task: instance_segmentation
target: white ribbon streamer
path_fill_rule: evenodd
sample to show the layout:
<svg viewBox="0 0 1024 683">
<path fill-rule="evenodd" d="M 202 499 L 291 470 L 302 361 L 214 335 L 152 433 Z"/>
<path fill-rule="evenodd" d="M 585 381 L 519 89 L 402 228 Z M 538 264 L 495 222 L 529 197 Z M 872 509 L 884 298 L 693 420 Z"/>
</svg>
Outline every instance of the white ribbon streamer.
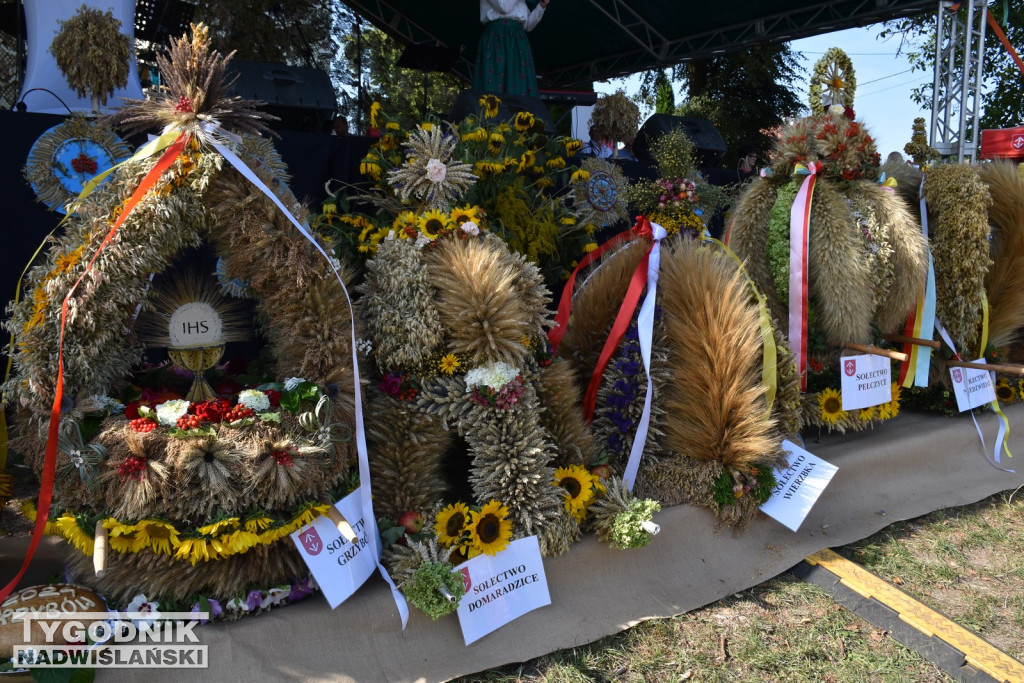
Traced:
<svg viewBox="0 0 1024 683">
<path fill-rule="evenodd" d="M 366 535 L 369 547 L 376 559 L 378 570 L 389 585 L 401 618 L 403 631 L 407 625 L 409 616 L 408 606 L 405 599 L 380 561 L 381 551 L 379 532 L 373 511 L 370 484 L 370 474 L 364 428 L 364 424 L 357 356 L 354 319 L 351 319 L 350 334 L 353 367 L 355 418 L 355 432 L 360 481 L 360 496 L 363 515 L 368 528 Z M 300 223 L 280 200 L 234 152 L 210 135 L 210 142 L 225 159 L 248 180 L 270 198 L 288 219 L 328 262 L 344 292 L 349 306 L 351 318 L 353 308 L 349 294 L 333 260 L 324 250 L 306 226 Z M 215 126 L 206 132 L 217 131 Z"/>
<path fill-rule="evenodd" d="M 649 428 L 653 388 L 650 372 L 654 319 L 658 278 L 660 269 L 660 241 L 667 237 L 667 232 L 660 224 L 652 223 L 653 241 L 648 262 L 647 293 L 638 315 L 637 326 L 642 358 L 647 378 L 647 387 L 644 407 L 633 441 L 630 454 L 622 479 L 628 490 L 632 491 L 644 449 Z"/>
<path fill-rule="evenodd" d="M 995 463 L 988 456 L 987 447 L 984 436 L 973 410 L 970 410 L 971 416 L 978 434 L 981 441 L 986 459 L 993 467 L 1002 471 L 1015 474 L 1015 471 L 1000 466 L 1001 460 L 1000 452 L 1006 435 L 1006 423 L 1000 419 L 997 437 L 993 454 Z M 955 355 L 959 355 L 955 345 L 951 337 L 937 317 L 936 316 L 934 325 L 936 330 Z M 992 376 L 993 386 L 995 383 L 994 373 L 989 372 Z"/>
<path fill-rule="evenodd" d="M 926 335 L 930 339 L 935 320 L 936 300 L 936 288 L 934 268 L 929 242 L 929 233 L 927 209 L 924 193 L 924 177 L 922 177 L 919 193 L 922 231 L 925 239 L 928 261 L 928 267 L 926 279 L 926 286 L 920 324 L 920 329 L 922 336 Z M 922 346 L 917 349 L 917 361 L 914 371 L 914 386 L 925 388 L 929 385 L 929 374 L 932 351 L 932 347 Z"/>
</svg>

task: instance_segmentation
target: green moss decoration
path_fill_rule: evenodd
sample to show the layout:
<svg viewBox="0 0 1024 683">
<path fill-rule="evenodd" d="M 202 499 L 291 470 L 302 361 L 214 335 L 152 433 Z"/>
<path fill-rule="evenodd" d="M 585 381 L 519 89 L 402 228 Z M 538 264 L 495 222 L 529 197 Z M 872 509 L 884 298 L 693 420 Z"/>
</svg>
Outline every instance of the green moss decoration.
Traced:
<svg viewBox="0 0 1024 683">
<path fill-rule="evenodd" d="M 638 500 L 631 501 L 628 509 L 616 515 L 609 537 L 613 547 L 620 549 L 639 548 L 649 544 L 653 538 L 652 534 L 643 529 L 641 525 L 653 519 L 653 514 L 661 510 L 661 506 L 658 502 L 648 499 Z"/>
<path fill-rule="evenodd" d="M 792 206 L 799 189 L 797 182 L 792 181 L 780 187 L 774 204 L 771 209 L 768 230 L 768 238 L 766 248 L 767 261 L 775 286 L 776 297 L 780 301 L 788 301 L 790 236 L 790 219 Z"/>
<path fill-rule="evenodd" d="M 439 563 L 424 562 L 413 573 L 412 577 L 404 587 L 405 596 L 412 604 L 434 620 L 456 611 L 460 600 L 465 593 L 465 587 L 460 574 L 453 571 L 453 565 L 447 562 Z M 452 601 L 442 592 L 442 586 L 456 599 Z"/>
<path fill-rule="evenodd" d="M 927 136 L 925 132 L 925 118 L 919 117 L 913 121 L 911 141 L 905 145 L 904 152 L 912 158 L 915 164 L 922 166 L 940 157 L 938 151 L 931 147 L 928 143 Z"/>
<path fill-rule="evenodd" d="M 127 85 L 132 47 L 130 38 L 121 32 L 121 23 L 110 10 L 103 12 L 83 4 L 69 20 L 59 22 L 60 28 L 50 46 L 49 50 L 69 85 L 80 96 L 90 96 L 100 104 L 106 104 L 108 96 L 117 89 Z"/>
</svg>

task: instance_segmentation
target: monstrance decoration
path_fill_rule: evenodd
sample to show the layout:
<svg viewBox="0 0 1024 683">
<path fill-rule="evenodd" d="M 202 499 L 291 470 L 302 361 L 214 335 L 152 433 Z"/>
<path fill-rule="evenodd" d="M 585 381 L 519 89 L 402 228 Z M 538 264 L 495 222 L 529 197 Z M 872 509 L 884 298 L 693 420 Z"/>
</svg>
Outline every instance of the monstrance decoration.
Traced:
<svg viewBox="0 0 1024 683">
<path fill-rule="evenodd" d="M 227 343 L 245 340 L 248 336 L 246 320 L 237 301 L 225 295 L 217 282 L 192 271 L 172 278 L 164 287 L 158 288 L 153 297 L 154 311 L 141 322 L 140 336 L 148 348 L 161 347 L 166 349 L 170 360 L 177 366 L 193 373 L 194 378 L 185 398 L 192 403 L 218 397 L 204 376 L 204 372 L 214 367 L 222 357 Z"/>
</svg>

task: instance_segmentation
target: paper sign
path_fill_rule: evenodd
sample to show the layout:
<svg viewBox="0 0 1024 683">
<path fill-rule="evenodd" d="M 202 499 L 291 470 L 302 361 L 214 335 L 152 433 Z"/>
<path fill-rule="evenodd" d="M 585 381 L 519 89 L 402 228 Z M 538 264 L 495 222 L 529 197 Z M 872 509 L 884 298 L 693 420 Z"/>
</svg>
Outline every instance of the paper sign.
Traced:
<svg viewBox="0 0 1024 683">
<path fill-rule="evenodd" d="M 775 473 L 777 484 L 770 498 L 759 508 L 765 513 L 793 531 L 797 531 L 815 503 L 836 472 L 838 468 L 787 440 L 782 442 L 783 450 L 788 452 L 788 467 L 777 469 Z"/>
<path fill-rule="evenodd" d="M 950 372 L 953 383 L 953 387 L 959 412 L 963 412 L 990 403 L 996 399 L 993 377 L 991 371 L 970 368 L 950 367 Z M 973 362 L 985 364 L 986 360 L 983 358 Z"/>
<path fill-rule="evenodd" d="M 377 565 L 366 536 L 368 529 L 363 519 L 358 488 L 334 505 L 351 525 L 358 537 L 355 543 L 350 542 L 342 536 L 335 524 L 325 516 L 317 517 L 311 525 L 306 526 L 291 534 L 292 539 L 332 608 L 335 608 L 354 593 L 376 569 Z"/>
<path fill-rule="evenodd" d="M 870 354 L 841 357 L 841 381 L 842 407 L 844 411 L 855 410 L 883 404 L 891 400 L 891 362 L 888 358 Z"/>
<path fill-rule="evenodd" d="M 537 537 L 531 536 L 511 542 L 508 548 L 494 556 L 481 555 L 462 564 L 454 570 L 461 573 L 466 590 L 457 610 L 466 646 L 533 609 L 551 604 L 550 597 Z"/>
</svg>

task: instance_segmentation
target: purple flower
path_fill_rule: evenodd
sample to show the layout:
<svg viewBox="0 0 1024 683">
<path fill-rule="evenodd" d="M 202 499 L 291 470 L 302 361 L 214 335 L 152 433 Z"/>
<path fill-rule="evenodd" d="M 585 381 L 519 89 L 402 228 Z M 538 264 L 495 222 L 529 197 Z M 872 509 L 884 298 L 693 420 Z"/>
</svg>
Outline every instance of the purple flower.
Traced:
<svg viewBox="0 0 1024 683">
<path fill-rule="evenodd" d="M 258 590 L 253 590 L 247 595 L 246 604 L 249 611 L 255 610 L 261 606 L 264 596 L 262 591 Z"/>
<path fill-rule="evenodd" d="M 212 620 L 222 615 L 223 609 L 220 602 L 215 599 L 208 599 L 209 613 L 209 618 L 205 619 L 199 619 L 200 624 L 205 624 Z M 190 613 L 194 614 L 198 614 L 202 612 L 201 603 L 198 602 L 191 608 Z"/>
<path fill-rule="evenodd" d="M 400 394 L 401 390 L 401 378 L 390 372 L 380 383 L 380 389 L 385 393 L 391 396 L 396 396 Z"/>
<path fill-rule="evenodd" d="M 291 602 L 304 598 L 312 594 L 313 590 L 308 577 L 300 580 L 292 585 L 288 600 Z"/>
</svg>

